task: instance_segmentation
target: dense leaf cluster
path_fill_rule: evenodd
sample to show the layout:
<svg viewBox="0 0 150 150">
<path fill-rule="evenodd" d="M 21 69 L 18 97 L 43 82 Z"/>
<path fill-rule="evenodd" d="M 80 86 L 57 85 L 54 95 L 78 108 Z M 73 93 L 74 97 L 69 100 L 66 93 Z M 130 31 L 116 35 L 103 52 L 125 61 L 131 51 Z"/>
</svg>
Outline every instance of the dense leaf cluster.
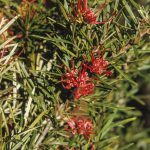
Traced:
<svg viewBox="0 0 150 150">
<path fill-rule="evenodd" d="M 144 129 L 150 125 L 145 109 L 149 110 L 149 84 L 150 61 L 149 57 L 150 49 L 149 39 L 150 29 L 150 22 L 148 2 L 145 2 L 145 6 L 133 0 L 105 0 L 107 1 L 88 0 L 88 7 L 84 5 L 83 1 L 69 0 L 24 0 L 20 1 L 0 0 L 0 149 L 9 150 L 43 149 L 58 150 L 62 149 L 105 150 L 123 150 L 136 149 L 148 150 L 150 146 L 149 136 L 150 132 L 149 128 Z M 94 85 L 94 91 L 87 94 L 82 94 L 76 101 L 74 94 L 77 90 L 73 87 L 67 89 L 62 86 L 62 78 L 68 71 L 72 69 L 71 62 L 75 63 L 73 68 L 78 70 L 82 67 L 88 69 L 88 75 Z M 106 67 L 104 73 L 99 73 L 99 67 Z M 108 78 L 105 73 L 107 69 L 112 72 Z M 73 118 L 80 118 L 75 124 L 70 120 Z M 99 59 L 99 63 L 96 69 L 93 64 Z M 80 85 L 78 89 L 82 87 L 82 92 L 85 93 L 85 89 Z M 110 64 L 104 65 L 105 60 Z M 84 83 L 85 78 L 79 79 Z M 68 131 L 70 125 L 72 132 Z M 84 125 L 89 122 L 89 127 Z M 102 56 L 98 56 L 97 50 Z M 74 134 L 73 130 L 80 134 Z M 88 139 L 84 133 L 88 134 Z M 77 78 L 77 73 L 74 77 Z"/>
</svg>

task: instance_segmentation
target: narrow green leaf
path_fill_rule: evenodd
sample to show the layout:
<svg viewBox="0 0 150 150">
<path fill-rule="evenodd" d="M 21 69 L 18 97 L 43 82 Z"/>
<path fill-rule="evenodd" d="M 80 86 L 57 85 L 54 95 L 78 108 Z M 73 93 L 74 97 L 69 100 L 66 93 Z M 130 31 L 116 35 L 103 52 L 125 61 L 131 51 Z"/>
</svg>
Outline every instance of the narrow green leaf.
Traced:
<svg viewBox="0 0 150 150">
<path fill-rule="evenodd" d="M 109 116 L 107 120 L 108 120 L 104 126 L 101 130 L 100 132 L 101 134 L 101 139 L 104 137 L 111 128 L 112 126 L 111 125 L 113 121 L 114 117 L 115 118 L 117 111 L 116 111 L 111 115 Z"/>
<path fill-rule="evenodd" d="M 34 121 L 29 127 L 29 128 L 33 128 L 39 121 L 40 123 L 41 118 L 47 113 L 47 110 L 44 111 L 39 115 L 38 116 Z"/>
<path fill-rule="evenodd" d="M 136 143 L 132 143 L 128 144 L 125 146 L 119 149 L 120 150 L 127 150 L 132 149 L 131 146 L 132 146 Z"/>
<path fill-rule="evenodd" d="M 131 8 L 126 0 L 122 0 L 123 3 L 126 9 L 131 17 L 134 21 L 135 23 L 136 21 L 136 19 L 134 14 Z"/>
<path fill-rule="evenodd" d="M 137 86 L 137 83 L 134 81 L 125 73 L 117 67 L 113 65 L 113 66 L 120 74 L 121 75 L 127 80 L 134 85 Z"/>
<path fill-rule="evenodd" d="M 135 117 L 131 117 L 133 118 L 129 118 L 122 121 L 118 121 L 118 122 L 113 124 L 112 127 L 112 128 L 117 126 L 121 126 L 125 124 L 136 120 L 138 118 Z"/>
<path fill-rule="evenodd" d="M 46 37 L 41 36 L 37 35 L 31 35 L 29 36 L 34 37 L 39 39 L 43 39 L 48 41 L 57 42 L 61 42 L 65 43 L 72 44 L 72 42 L 65 40 L 56 38 Z"/>
<path fill-rule="evenodd" d="M 57 0 L 59 6 L 63 14 L 63 15 L 68 22 L 69 20 L 69 19 L 64 6 L 63 5 L 59 0 Z"/>
</svg>

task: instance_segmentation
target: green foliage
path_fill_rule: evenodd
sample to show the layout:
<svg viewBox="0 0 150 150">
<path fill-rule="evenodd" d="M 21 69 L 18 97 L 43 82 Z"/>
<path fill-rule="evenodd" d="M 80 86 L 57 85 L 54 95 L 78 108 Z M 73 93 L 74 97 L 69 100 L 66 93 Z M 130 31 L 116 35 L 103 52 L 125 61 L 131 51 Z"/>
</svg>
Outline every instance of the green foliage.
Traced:
<svg viewBox="0 0 150 150">
<path fill-rule="evenodd" d="M 146 123 L 144 119 L 143 113 L 139 108 L 146 108 L 146 105 L 149 101 L 149 93 L 145 90 L 149 89 L 149 74 L 150 64 L 149 55 L 150 51 L 149 38 L 150 30 L 149 7 L 140 5 L 135 0 L 124 0 L 106 1 L 104 8 L 102 7 L 105 1 L 88 0 L 88 5 L 96 12 L 99 8 L 99 14 L 97 19 L 107 23 L 94 25 L 71 18 L 72 9 L 71 5 L 76 6 L 78 1 L 63 0 L 51 0 L 47 1 L 37 0 L 35 3 L 5 0 L 0 0 L 0 52 L 7 50 L 5 54 L 0 53 L 0 136 L 0 149 L 8 150 L 27 149 L 49 149 L 53 150 L 60 149 L 79 149 L 84 150 L 91 149 L 93 143 L 96 150 L 123 150 L 128 149 L 138 150 L 136 149 L 148 150 L 150 146 L 149 136 L 150 132 L 149 128 L 145 129 Z M 101 54 L 105 48 L 104 58 L 109 61 L 108 69 L 112 71 L 112 76 L 108 77 L 104 75 L 96 75 L 90 74 L 94 81 L 95 87 L 94 93 L 86 96 L 82 96 L 79 100 L 75 100 L 73 90 L 68 90 L 64 89 L 61 83 L 61 78 L 67 71 L 66 67 L 71 69 L 71 62 L 73 61 L 76 69 L 79 69 L 82 63 L 91 61 L 91 55 L 92 51 L 100 48 Z M 80 116 L 92 119 L 94 131 L 88 140 L 81 135 L 72 136 L 65 129 L 67 125 L 67 119 L 73 116 Z M 145 91 L 142 94 L 142 87 Z M 11 21 L 5 21 L 6 18 Z M 4 34 L 6 39 L 3 38 Z M 111 19 L 111 21 L 105 21 Z"/>
</svg>

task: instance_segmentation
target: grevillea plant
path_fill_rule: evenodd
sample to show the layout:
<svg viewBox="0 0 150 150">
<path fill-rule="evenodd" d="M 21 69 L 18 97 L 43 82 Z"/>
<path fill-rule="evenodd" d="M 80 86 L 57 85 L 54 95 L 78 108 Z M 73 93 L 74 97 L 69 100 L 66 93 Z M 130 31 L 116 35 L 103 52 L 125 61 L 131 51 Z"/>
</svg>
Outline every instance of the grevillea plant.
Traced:
<svg viewBox="0 0 150 150">
<path fill-rule="evenodd" d="M 14 1 L 6 0 L 0 0 L 0 150 L 86 150 L 149 150 L 149 118 L 146 112 L 149 108 L 149 81 L 150 77 L 149 72 L 149 44 L 148 40 L 150 31 L 149 10 L 147 0 L 142 2 L 145 6 L 135 2 L 135 0 L 64 0 L 18 0 Z"/>
<path fill-rule="evenodd" d="M 105 60 L 103 56 L 101 58 L 100 55 L 100 51 L 99 49 L 97 53 L 96 51 L 97 56 L 94 56 L 95 51 L 94 53 L 93 51 L 91 57 L 91 62 L 87 63 L 81 63 L 80 67 L 77 70 L 74 66 L 74 64 L 72 64 L 72 68 L 70 69 L 67 68 L 67 74 L 66 72 L 63 76 L 62 74 L 61 81 L 62 85 L 64 88 L 69 90 L 69 89 L 73 88 L 75 89 L 74 93 L 75 99 L 79 99 L 82 96 L 86 96 L 93 93 L 94 92 L 94 88 L 95 86 L 93 82 L 93 79 L 89 77 L 88 70 L 92 73 L 90 74 L 96 74 L 101 75 L 106 74 L 106 76 L 111 76 L 112 74 L 112 72 L 107 70 L 107 68 L 109 64 L 109 62 Z"/>
</svg>

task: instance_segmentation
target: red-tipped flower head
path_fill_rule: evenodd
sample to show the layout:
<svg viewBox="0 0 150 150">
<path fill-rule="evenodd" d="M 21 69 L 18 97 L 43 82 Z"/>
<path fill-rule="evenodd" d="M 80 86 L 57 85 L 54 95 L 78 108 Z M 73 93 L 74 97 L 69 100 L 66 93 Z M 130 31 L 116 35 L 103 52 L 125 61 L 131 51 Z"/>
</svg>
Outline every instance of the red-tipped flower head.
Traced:
<svg viewBox="0 0 150 150">
<path fill-rule="evenodd" d="M 89 138 L 90 136 L 93 132 L 93 125 L 91 119 L 83 118 L 75 117 L 73 118 L 68 120 L 67 122 L 68 126 L 67 131 L 71 130 L 71 132 L 73 135 L 77 134 L 82 135 L 86 138 Z"/>
</svg>

